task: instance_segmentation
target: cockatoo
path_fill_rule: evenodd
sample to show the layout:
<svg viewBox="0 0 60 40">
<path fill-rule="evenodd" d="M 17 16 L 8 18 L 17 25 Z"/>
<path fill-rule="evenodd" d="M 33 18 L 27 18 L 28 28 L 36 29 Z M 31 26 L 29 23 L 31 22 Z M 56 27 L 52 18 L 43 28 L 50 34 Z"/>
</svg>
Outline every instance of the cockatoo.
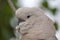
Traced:
<svg viewBox="0 0 60 40">
<path fill-rule="evenodd" d="M 39 8 L 21 8 L 17 9 L 17 10 L 15 14 L 18 19 L 22 20 L 22 22 L 20 22 L 18 26 L 16 28 L 17 32 L 18 30 L 20 35 L 20 40 L 57 40 L 56 36 L 55 35 L 56 31 L 54 26 L 54 22 L 47 16 L 43 13 L 45 12 Z"/>
</svg>

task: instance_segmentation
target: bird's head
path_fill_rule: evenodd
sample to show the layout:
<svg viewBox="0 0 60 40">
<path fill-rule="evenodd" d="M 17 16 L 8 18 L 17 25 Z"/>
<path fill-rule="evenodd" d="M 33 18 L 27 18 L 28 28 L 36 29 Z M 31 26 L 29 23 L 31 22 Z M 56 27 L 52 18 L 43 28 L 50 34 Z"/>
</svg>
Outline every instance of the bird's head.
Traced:
<svg viewBox="0 0 60 40">
<path fill-rule="evenodd" d="M 18 9 L 17 9 L 16 13 L 16 17 L 21 20 L 23 20 L 23 21 L 28 19 L 32 17 L 37 17 L 41 15 L 42 14 L 44 13 L 39 9 L 41 8 L 20 8 Z"/>
</svg>

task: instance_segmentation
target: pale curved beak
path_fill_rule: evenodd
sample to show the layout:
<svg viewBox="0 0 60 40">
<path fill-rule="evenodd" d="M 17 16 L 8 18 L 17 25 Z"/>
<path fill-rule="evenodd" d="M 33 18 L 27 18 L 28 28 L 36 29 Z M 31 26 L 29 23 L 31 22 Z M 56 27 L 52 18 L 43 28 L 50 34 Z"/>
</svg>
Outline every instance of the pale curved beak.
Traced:
<svg viewBox="0 0 60 40">
<path fill-rule="evenodd" d="M 18 19 L 18 26 L 19 24 L 20 23 L 26 21 L 22 19 Z"/>
</svg>

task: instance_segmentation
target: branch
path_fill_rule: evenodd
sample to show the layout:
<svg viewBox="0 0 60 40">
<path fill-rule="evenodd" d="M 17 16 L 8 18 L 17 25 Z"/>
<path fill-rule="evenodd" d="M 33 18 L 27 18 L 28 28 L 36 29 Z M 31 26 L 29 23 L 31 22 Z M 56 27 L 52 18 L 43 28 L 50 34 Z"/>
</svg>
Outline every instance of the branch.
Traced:
<svg viewBox="0 0 60 40">
<path fill-rule="evenodd" d="M 12 1 L 11 0 L 7 0 L 7 1 L 9 5 L 13 11 L 14 13 L 16 10 L 16 9 Z"/>
</svg>

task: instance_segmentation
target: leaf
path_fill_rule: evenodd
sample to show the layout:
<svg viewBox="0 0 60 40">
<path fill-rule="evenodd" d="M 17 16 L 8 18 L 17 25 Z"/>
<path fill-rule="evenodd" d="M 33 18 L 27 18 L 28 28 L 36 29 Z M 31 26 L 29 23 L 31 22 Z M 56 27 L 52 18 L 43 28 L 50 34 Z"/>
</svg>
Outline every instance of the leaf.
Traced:
<svg viewBox="0 0 60 40">
<path fill-rule="evenodd" d="M 58 25 L 56 21 L 54 24 L 56 30 L 58 30 Z"/>
<path fill-rule="evenodd" d="M 46 0 L 45 0 L 42 2 L 42 6 L 46 8 L 48 8 L 48 4 Z"/>
<path fill-rule="evenodd" d="M 55 7 L 54 9 L 50 9 L 50 11 L 53 12 L 51 13 L 55 15 L 57 10 Z"/>
<path fill-rule="evenodd" d="M 10 24 L 10 20 L 13 16 L 14 14 L 7 1 L 8 0 L 1 0 L 0 3 L 0 40 L 10 40 L 11 37 L 15 37 L 14 33 L 14 29 L 12 28 Z"/>
</svg>

